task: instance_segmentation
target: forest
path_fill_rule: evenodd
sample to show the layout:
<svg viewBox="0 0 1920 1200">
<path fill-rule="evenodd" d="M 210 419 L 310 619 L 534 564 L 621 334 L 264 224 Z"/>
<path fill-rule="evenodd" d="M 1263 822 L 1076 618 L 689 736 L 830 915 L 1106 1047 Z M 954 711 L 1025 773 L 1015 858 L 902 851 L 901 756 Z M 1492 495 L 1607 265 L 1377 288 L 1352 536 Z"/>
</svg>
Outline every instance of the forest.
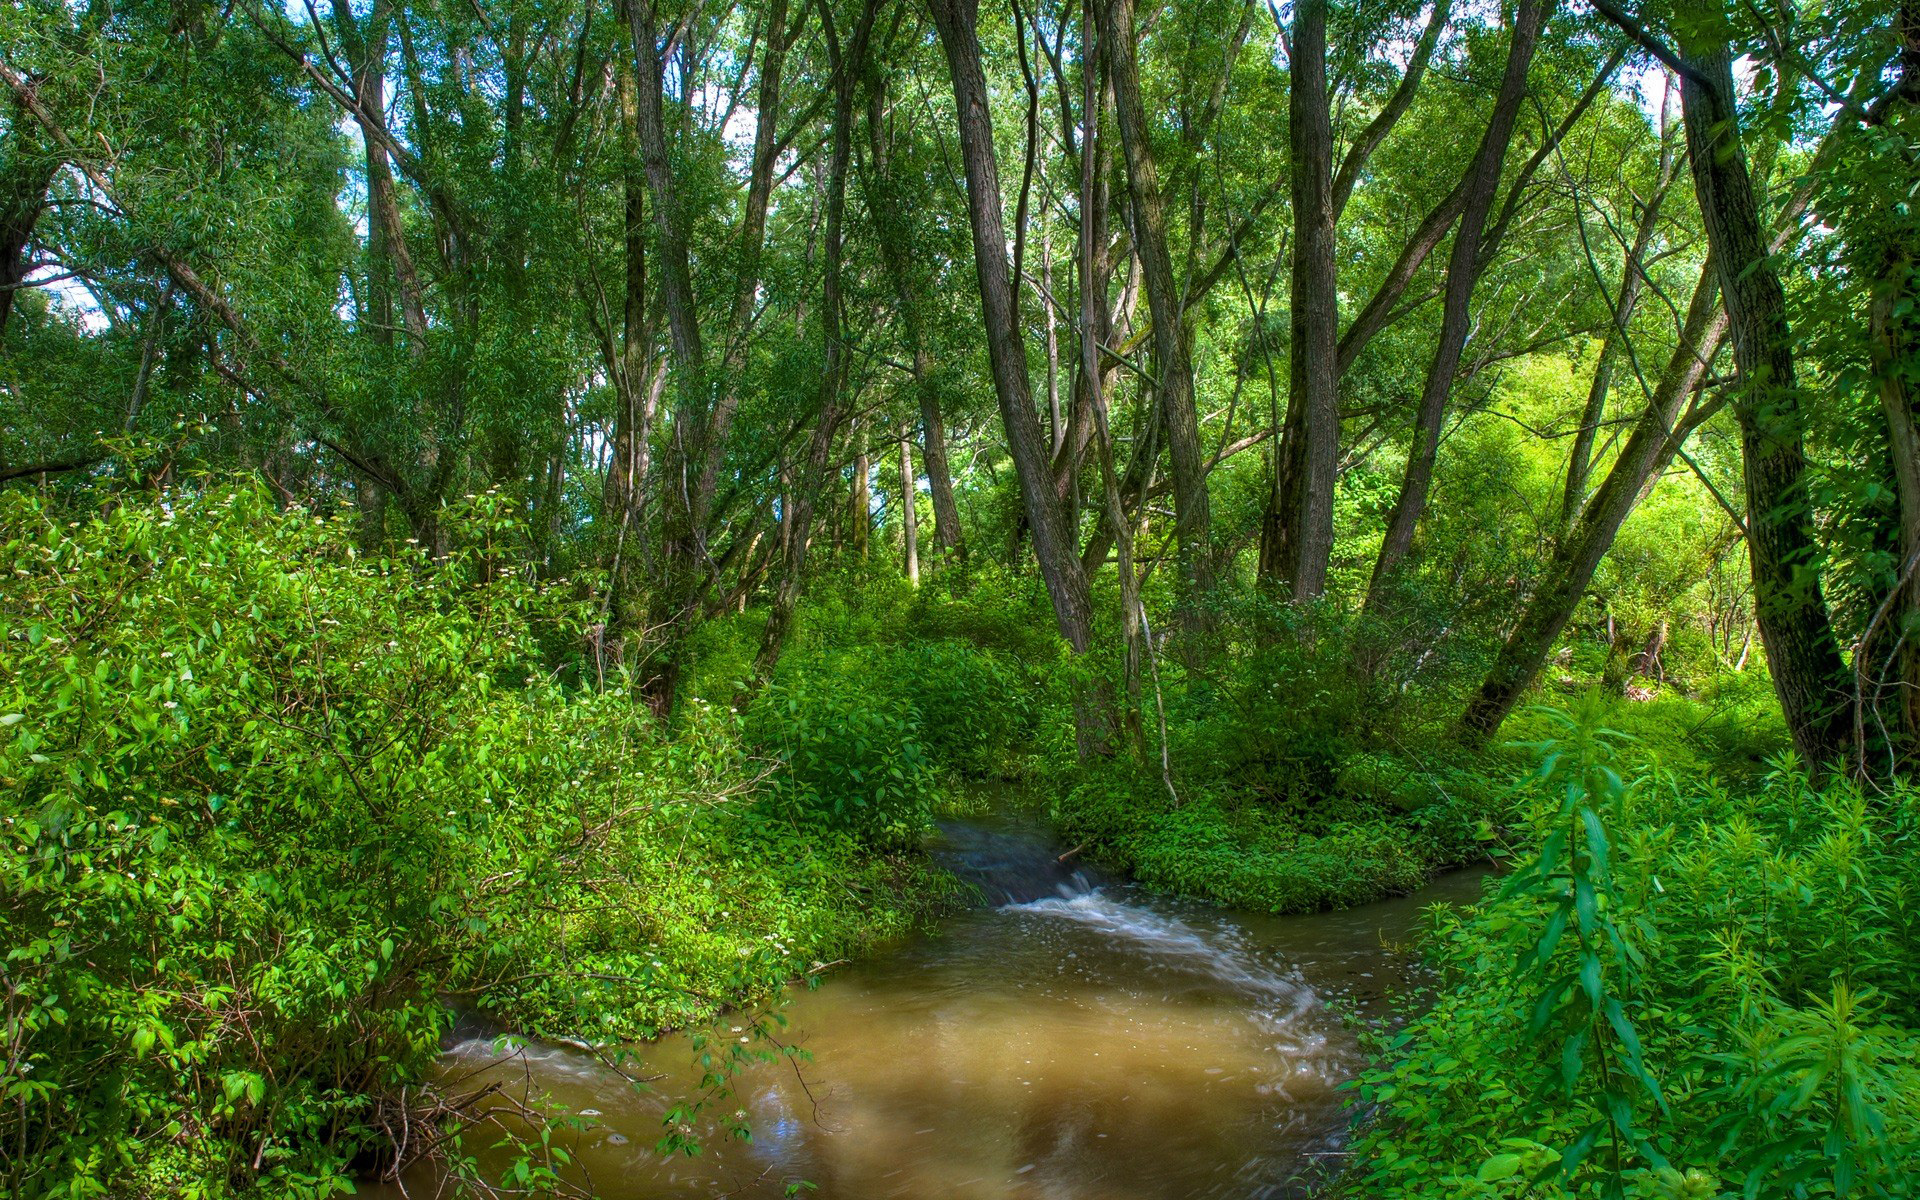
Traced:
<svg viewBox="0 0 1920 1200">
<path fill-rule="evenodd" d="M 474 1196 L 1439 1197 L 1763 1200 L 1920 1194 L 1920 0 L 209 0 L 13 0 L 0 18 L 0 1195 L 23 1199 Z"/>
</svg>

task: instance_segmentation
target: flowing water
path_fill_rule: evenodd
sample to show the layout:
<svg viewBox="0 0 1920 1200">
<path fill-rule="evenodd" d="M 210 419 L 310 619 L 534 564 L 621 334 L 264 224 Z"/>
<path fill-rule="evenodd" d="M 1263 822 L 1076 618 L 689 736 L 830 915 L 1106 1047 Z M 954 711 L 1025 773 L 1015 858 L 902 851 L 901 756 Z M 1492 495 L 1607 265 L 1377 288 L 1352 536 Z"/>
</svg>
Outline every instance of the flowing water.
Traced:
<svg viewBox="0 0 1920 1200">
<path fill-rule="evenodd" d="M 1389 1020 L 1392 1000 L 1423 982 L 1407 946 L 1425 904 L 1477 897 L 1481 873 L 1454 874 L 1416 896 L 1330 914 L 1284 918 L 1232 914 L 1164 899 L 1060 865 L 1040 828 L 1005 822 L 953 825 L 940 852 L 956 872 L 976 882 L 990 902 L 793 997 L 779 1040 L 811 1054 L 751 1065 L 735 1080 L 733 1097 L 697 1120 L 705 1150 L 696 1158 L 657 1155 L 663 1115 L 698 1079 L 691 1042 L 670 1038 L 645 1049 L 645 1069 L 663 1076 L 645 1093 L 586 1052 L 472 1036 L 451 1046 L 442 1068 L 466 1090 L 494 1081 L 515 1097 L 534 1092 L 593 1120 L 590 1129 L 566 1135 L 593 1194 L 615 1200 L 692 1196 L 781 1196 L 803 1179 L 822 1197 L 1101 1200 L 1300 1196 L 1339 1158 L 1348 1127 L 1347 1094 L 1337 1090 L 1364 1062 L 1349 1022 Z M 728 1139 L 715 1122 L 744 1112 L 752 1140 Z M 432 1192 L 431 1179 L 411 1178 L 412 1193 Z"/>
</svg>

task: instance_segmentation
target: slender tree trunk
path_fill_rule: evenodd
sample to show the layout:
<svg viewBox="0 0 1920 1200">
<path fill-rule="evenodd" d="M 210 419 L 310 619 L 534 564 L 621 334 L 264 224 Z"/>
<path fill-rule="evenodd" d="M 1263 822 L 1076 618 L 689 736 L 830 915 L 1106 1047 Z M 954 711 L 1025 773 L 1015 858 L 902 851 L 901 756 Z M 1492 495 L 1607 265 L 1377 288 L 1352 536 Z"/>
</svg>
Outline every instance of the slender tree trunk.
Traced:
<svg viewBox="0 0 1920 1200">
<path fill-rule="evenodd" d="M 768 0 L 755 106 L 757 115 L 755 141 L 748 174 L 748 187 L 739 234 L 741 264 L 736 276 L 733 302 L 720 363 L 717 396 L 700 432 L 694 507 L 701 537 L 705 534 L 733 421 L 740 402 L 741 373 L 750 340 L 750 327 L 759 289 L 764 240 L 778 154 L 784 65 L 790 38 L 798 33 L 798 21 L 792 30 L 787 27 L 788 7 L 786 0 Z"/>
<path fill-rule="evenodd" d="M 1102 32 L 1105 59 L 1113 88 L 1117 123 L 1130 186 L 1134 239 L 1141 262 L 1152 324 L 1153 357 L 1157 379 L 1157 395 L 1171 463 L 1176 517 L 1175 528 L 1187 612 L 1197 618 L 1199 601 L 1212 586 L 1209 503 L 1205 454 L 1200 443 L 1192 370 L 1184 330 L 1184 316 L 1167 241 L 1163 200 L 1138 78 L 1133 0 L 1109 0 Z"/>
<path fill-rule="evenodd" d="M 1895 581 L 1896 593 L 1881 631 L 1854 652 L 1875 670 L 1865 681 L 1857 705 L 1879 707 L 1883 679 L 1896 697 L 1889 727 L 1896 732 L 1895 756 L 1909 770 L 1920 763 L 1920 406 L 1920 316 L 1913 311 L 1910 298 L 1920 293 L 1920 235 L 1914 234 L 1910 215 L 1904 223 L 1895 218 L 1892 227 L 1901 232 L 1885 240 L 1869 304 L 1869 348 L 1888 433 L 1888 444 L 1898 502 L 1899 567 Z M 1895 95 L 1901 107 L 1909 109 L 1920 102 L 1920 0 L 1904 0 L 1897 18 L 1901 42 L 1901 83 Z M 1864 726 L 1864 711 L 1856 718 Z"/>
<path fill-rule="evenodd" d="M 1560 536 L 1569 533 L 1584 503 L 1593 465 L 1592 457 L 1609 395 L 1616 352 L 1629 340 L 1629 328 L 1646 281 L 1645 257 L 1658 225 L 1659 214 L 1673 178 L 1674 166 L 1670 142 L 1665 136 L 1663 116 L 1663 136 L 1659 179 L 1653 196 L 1642 205 L 1633 241 L 1625 259 L 1620 288 L 1613 307 L 1611 324 L 1599 348 L 1596 365 L 1570 454 L 1560 513 Z"/>
<path fill-rule="evenodd" d="M 610 548 L 609 623 L 604 645 L 618 652 L 635 617 L 631 597 L 638 568 L 648 562 L 646 518 L 642 508 L 650 465 L 652 424 L 658 392 L 648 379 L 651 336 L 647 318 L 646 228 L 646 183 L 640 162 L 634 82 L 630 72 L 615 71 L 622 155 L 624 273 L 619 354 L 609 365 L 616 398 L 615 425 L 602 508 L 615 530 Z"/>
<path fill-rule="evenodd" d="M 877 56 L 869 56 L 874 60 L 868 74 L 868 130 L 873 194 L 869 202 L 883 269 L 894 293 L 902 332 L 910 353 L 910 366 L 921 418 L 923 456 L 934 517 L 934 546 L 939 553 L 963 553 L 961 528 L 947 448 L 939 382 L 935 376 L 922 311 L 919 289 L 914 282 L 908 233 L 901 216 L 907 202 L 892 172 L 892 157 L 887 134 L 886 80 Z"/>
<path fill-rule="evenodd" d="M 672 360 L 676 397 L 668 466 L 670 475 L 663 492 L 660 576 L 649 620 L 658 632 L 656 645 L 648 647 L 641 682 L 642 696 L 657 716 L 665 716 L 671 707 L 680 672 L 680 646 L 696 615 L 704 512 L 698 487 L 707 433 L 704 413 L 708 391 L 706 353 L 694 300 L 687 229 L 677 180 L 670 161 L 665 121 L 664 68 L 652 0 L 624 0 L 635 63 L 633 91 L 636 139 L 653 214 L 654 260 Z"/>
<path fill-rule="evenodd" d="M 1333 505 L 1339 455 L 1338 366 L 1338 307 L 1332 127 L 1326 75 L 1327 0 L 1302 0 L 1296 5 L 1291 48 L 1289 123 L 1292 152 L 1293 244 L 1289 407 L 1278 460 L 1283 466 L 1275 491 L 1283 506 L 1276 521 L 1277 557 L 1292 598 L 1297 602 L 1316 600 L 1324 591 L 1333 543 Z"/>
<path fill-rule="evenodd" d="M 1920 561 L 1920 410 L 1915 406 L 1916 375 L 1920 373 L 1920 328 L 1911 312 L 1896 316 L 1898 300 L 1914 295 L 1920 279 L 1913 257 L 1895 252 L 1877 285 L 1870 309 L 1870 338 L 1898 498 L 1899 571 L 1895 582 L 1899 594 L 1890 610 L 1887 632 L 1878 635 L 1897 645 L 1884 672 L 1898 697 L 1895 720 L 1905 745 L 1901 748 L 1910 763 L 1920 752 L 1920 568 L 1910 565 Z M 1876 680 L 1875 695 L 1865 698 L 1866 704 L 1878 700 Z"/>
<path fill-rule="evenodd" d="M 1089 256 L 1092 271 L 1081 276 L 1078 320 L 1092 330 L 1097 346 L 1113 344 L 1114 311 L 1108 299 L 1115 263 L 1109 236 L 1111 155 L 1111 140 L 1100 132 L 1110 93 L 1098 54 L 1082 49 L 1093 57 L 1083 60 L 1082 141 L 1079 154 L 1081 171 L 1080 224 L 1089 227 L 1091 247 L 1086 236 L 1080 238 L 1081 253 Z M 1076 512 L 1082 491 L 1079 478 L 1080 468 L 1093 434 L 1093 392 L 1097 389 L 1103 397 L 1112 395 L 1115 365 L 1107 365 L 1096 355 L 1096 373 L 1089 377 L 1083 369 L 1075 371 L 1070 409 L 1065 415 L 1065 435 L 1055 451 L 1051 465 L 1056 497 Z M 1107 554 L 1104 542 L 1096 552 L 1083 552 L 1081 561 L 1097 565 Z M 1094 541 L 1113 534 L 1097 525 Z M 1156 415 L 1148 424 L 1158 424 Z"/>
<path fill-rule="evenodd" d="M 1370 608 L 1378 605 L 1408 552 L 1428 497 L 1447 402 L 1457 375 L 1470 328 L 1472 295 L 1477 281 L 1482 241 L 1519 109 L 1525 97 L 1528 73 L 1542 28 L 1555 5 L 1555 0 L 1521 0 L 1515 17 L 1504 75 L 1492 112 L 1465 183 L 1462 211 L 1449 262 L 1440 337 L 1419 403 L 1404 478 L 1373 573 L 1367 603 Z"/>
<path fill-rule="evenodd" d="M 917 491 L 911 453 L 911 428 L 902 431 L 898 446 L 899 484 L 898 502 L 902 536 L 903 570 L 911 586 L 917 587 L 919 582 Z"/>
<path fill-rule="evenodd" d="M 164 335 L 166 322 L 173 304 L 173 282 L 169 279 L 163 283 L 154 305 L 148 314 L 143 332 L 141 357 L 123 421 L 121 431 L 123 436 L 130 436 L 134 434 L 150 393 L 152 376 L 158 360 L 160 344 Z"/>
<path fill-rule="evenodd" d="M 930 6 L 948 62 L 958 115 L 960 149 L 967 182 L 969 217 L 991 367 L 1009 451 L 1022 491 L 1025 513 L 1041 573 L 1054 609 L 1059 632 L 1078 655 L 1091 648 L 1091 599 L 1066 514 L 1055 500 L 1044 437 L 1034 410 L 1025 353 L 1008 268 L 1007 245 L 988 93 L 977 34 L 977 0 L 930 0 Z M 1083 703 L 1077 716 L 1079 750 L 1084 757 L 1102 752 L 1103 718 Z"/>
<path fill-rule="evenodd" d="M 1083 112 L 1087 114 L 1080 162 L 1082 209 L 1077 248 L 1078 289 L 1081 294 L 1078 347 L 1080 376 L 1075 405 L 1085 404 L 1101 480 L 1106 524 L 1118 548 L 1118 573 L 1122 614 L 1124 699 L 1120 723 L 1136 757 L 1144 759 L 1146 751 L 1142 714 L 1142 676 L 1145 650 L 1139 582 L 1134 559 L 1135 533 L 1116 468 L 1100 345 L 1109 328 L 1112 315 L 1106 304 L 1106 275 L 1112 267 L 1103 250 L 1105 193 L 1098 180 L 1104 163 L 1098 117 L 1103 96 L 1094 65 L 1101 58 L 1099 42 L 1103 34 L 1090 4 L 1083 6 Z M 1144 473 L 1151 455 L 1141 452 L 1135 461 Z M 1089 196 L 1097 202 L 1094 212 L 1087 212 Z M 1135 450 L 1153 441 L 1149 434 Z M 1097 557 L 1105 559 L 1104 546 Z"/>
<path fill-rule="evenodd" d="M 855 87 L 864 65 L 879 0 L 866 0 L 850 41 L 843 53 L 832 12 L 823 10 L 822 26 L 830 58 L 834 99 L 827 182 L 820 323 L 823 346 L 823 366 L 816 418 L 798 487 L 789 496 L 792 514 L 783 569 L 756 658 L 755 681 L 768 679 L 782 652 L 804 584 L 807 551 L 813 513 L 813 498 L 824 491 L 834 438 L 844 419 L 848 350 L 844 333 L 843 269 L 846 178 L 850 166 Z M 868 515 L 863 503 L 855 524 L 864 546 Z M 856 469 L 859 477 L 856 495 L 865 491 L 864 452 Z"/>
<path fill-rule="evenodd" d="M 1042 298 L 1047 366 L 1047 394 L 1051 456 L 1057 459 L 1064 447 L 1067 432 L 1061 407 L 1059 342 L 1054 301 L 1055 293 L 1050 240 L 1043 219 L 1040 242 L 1043 285 L 1047 294 Z"/>
<path fill-rule="evenodd" d="M 1480 744 L 1496 731 L 1540 672 L 1552 647 L 1585 594 L 1597 567 L 1650 482 L 1679 450 L 1690 427 L 1680 423 L 1686 404 L 1704 381 L 1725 335 L 1727 320 L 1719 304 L 1718 273 L 1709 262 L 1696 285 L 1680 338 L 1662 373 L 1650 403 L 1598 489 L 1586 502 L 1569 535 L 1556 543 L 1553 554 L 1481 686 L 1461 717 L 1459 728 L 1464 740 Z"/>
<path fill-rule="evenodd" d="M 868 431 L 865 423 L 857 418 L 850 423 L 854 450 L 849 491 L 848 524 L 850 544 L 854 554 L 863 560 L 869 556 L 871 527 L 871 498 L 870 481 L 872 466 L 868 443 Z"/>
<path fill-rule="evenodd" d="M 1682 101 L 1693 180 L 1727 310 L 1741 390 L 1735 403 L 1744 459 L 1749 553 L 1758 621 L 1773 681 L 1797 749 L 1810 768 L 1822 769 L 1844 755 L 1851 739 L 1850 678 L 1828 615 L 1818 568 L 1819 548 L 1806 481 L 1805 425 L 1784 290 L 1770 257 L 1741 141 L 1728 41 L 1717 6 L 1696 1 L 1681 15 Z"/>
<path fill-rule="evenodd" d="M 373 5 L 364 32 L 345 0 L 336 0 L 332 8 L 336 27 L 351 64 L 358 109 L 354 120 L 361 132 L 365 157 L 370 228 L 377 225 L 384 256 L 394 275 L 402 320 L 409 336 L 408 352 L 417 360 L 425 354 L 428 330 L 424 299 L 418 272 L 410 253 L 401 220 L 384 127 L 377 123 L 385 110 L 385 68 L 393 14 L 385 0 Z"/>
</svg>

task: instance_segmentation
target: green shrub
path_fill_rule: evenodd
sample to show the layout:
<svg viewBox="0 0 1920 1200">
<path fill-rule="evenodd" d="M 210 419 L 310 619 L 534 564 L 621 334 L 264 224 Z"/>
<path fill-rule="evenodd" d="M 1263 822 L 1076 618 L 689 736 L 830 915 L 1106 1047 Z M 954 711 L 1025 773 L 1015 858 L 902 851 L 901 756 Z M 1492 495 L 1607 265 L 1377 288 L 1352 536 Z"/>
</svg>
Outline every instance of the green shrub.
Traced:
<svg viewBox="0 0 1920 1200">
<path fill-rule="evenodd" d="M 861 662 L 849 654 L 805 659 L 789 655 L 776 679 L 756 700 L 746 721 L 750 741 L 773 757 L 781 769 L 773 778 L 774 802 L 796 823 L 846 832 L 876 846 L 902 847 L 914 844 L 929 823 L 936 795 L 935 772 L 922 737 L 920 717 L 906 698 L 885 687 Z"/>
<path fill-rule="evenodd" d="M 1920 792 L 1909 786 L 1869 798 L 1842 780 L 1817 788 L 1784 762 L 1761 785 L 1735 792 L 1655 774 L 1628 785 L 1616 771 L 1626 744 L 1593 703 L 1579 719 L 1534 716 L 1557 735 L 1542 743 L 1539 786 L 1526 792 L 1518 821 L 1529 837 L 1519 868 L 1476 909 L 1437 916 L 1433 953 L 1445 981 L 1437 1004 L 1380 1047 L 1383 1060 L 1359 1087 L 1373 1114 L 1345 1186 L 1356 1194 L 1391 1197 L 1478 1196 L 1794 1197 L 1911 1195 L 1920 1176 L 1920 935 L 1913 856 L 1920 827 Z"/>
<path fill-rule="evenodd" d="M 918 716 L 921 738 L 934 761 L 944 768 L 977 777 L 994 774 L 1029 742 L 1035 704 L 1026 678 L 998 654 L 957 639 L 906 642 L 885 655 L 882 668 L 888 689 L 907 702 Z"/>
<path fill-rule="evenodd" d="M 416 553 L 372 561 L 356 556 L 346 530 L 244 491 L 176 492 L 71 522 L 16 492 L 0 497 L 0 818 L 0 991 L 7 1041 L 0 1072 L 0 1191 L 12 1197 L 221 1193 L 258 1184 L 276 1194 L 319 1197 L 346 1189 L 350 1165 L 392 1153 L 384 1129 L 416 1102 L 455 999 L 529 1032 L 614 1041 L 708 1018 L 720 1004 L 768 994 L 812 963 L 902 931 L 937 893 L 924 866 L 878 858 L 849 838 L 756 825 L 743 808 L 755 793 L 729 714 L 700 710 L 670 742 L 623 692 L 564 689 L 541 646 L 578 645 L 582 615 L 516 576 L 489 571 L 491 539 L 512 534 L 510 518 L 486 499 L 447 519 L 456 554 L 437 564 Z"/>
</svg>

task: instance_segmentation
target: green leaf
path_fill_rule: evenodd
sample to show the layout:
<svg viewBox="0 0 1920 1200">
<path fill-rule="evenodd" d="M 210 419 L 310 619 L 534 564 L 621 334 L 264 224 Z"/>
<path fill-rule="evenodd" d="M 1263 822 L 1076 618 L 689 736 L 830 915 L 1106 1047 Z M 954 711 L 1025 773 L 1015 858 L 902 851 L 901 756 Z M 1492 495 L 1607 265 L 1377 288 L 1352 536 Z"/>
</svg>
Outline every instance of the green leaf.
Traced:
<svg viewBox="0 0 1920 1200">
<path fill-rule="evenodd" d="M 1523 1157 L 1518 1154 L 1506 1153 L 1496 1155 L 1486 1160 L 1477 1171 L 1476 1178 L 1483 1183 L 1492 1183 L 1512 1177 L 1519 1172 L 1523 1164 Z"/>
</svg>

